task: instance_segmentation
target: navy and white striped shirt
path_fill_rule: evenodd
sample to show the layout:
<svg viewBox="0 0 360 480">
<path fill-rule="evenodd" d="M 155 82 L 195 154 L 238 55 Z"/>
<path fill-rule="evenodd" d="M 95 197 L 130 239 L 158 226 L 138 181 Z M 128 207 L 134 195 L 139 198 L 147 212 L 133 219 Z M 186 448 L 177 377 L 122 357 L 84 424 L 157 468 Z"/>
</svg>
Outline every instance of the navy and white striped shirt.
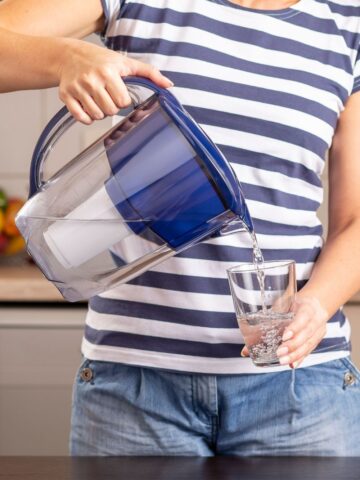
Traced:
<svg viewBox="0 0 360 480">
<path fill-rule="evenodd" d="M 301 0 L 292 7 L 279 10 L 255 10 L 239 6 L 227 0 L 102 0 L 107 22 L 103 40 L 107 47 L 156 66 L 176 84 L 172 91 L 227 157 L 241 183 L 265 260 L 295 259 L 297 263 L 298 289 L 305 284 L 323 244 L 322 227 L 316 212 L 322 200 L 323 191 L 320 177 L 338 118 L 349 95 L 360 89 L 359 43 L 360 39 L 360 3 L 356 0 Z M 179 254 L 131 281 L 91 300 L 82 348 L 83 354 L 90 359 L 104 360 L 190 372 L 225 374 L 259 372 L 265 371 L 252 365 L 251 359 L 239 357 L 244 340 L 239 331 L 226 275 L 227 267 L 252 260 L 251 238 L 245 233 L 210 239 Z M 305 366 L 348 355 L 350 330 L 348 321 L 340 310 L 329 320 L 326 336 L 315 351 L 303 362 Z M 280 371 L 284 366 L 266 371 Z"/>
</svg>

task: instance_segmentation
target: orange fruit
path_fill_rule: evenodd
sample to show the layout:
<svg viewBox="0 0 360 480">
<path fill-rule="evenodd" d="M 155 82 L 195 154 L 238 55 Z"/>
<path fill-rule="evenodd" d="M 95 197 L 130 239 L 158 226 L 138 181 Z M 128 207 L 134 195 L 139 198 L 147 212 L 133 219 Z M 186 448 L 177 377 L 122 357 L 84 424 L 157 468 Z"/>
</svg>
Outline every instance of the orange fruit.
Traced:
<svg viewBox="0 0 360 480">
<path fill-rule="evenodd" d="M 12 255 L 24 250 L 25 246 L 25 242 L 22 236 L 17 236 L 16 237 L 10 238 L 8 243 L 3 252 L 6 255 Z"/>
<path fill-rule="evenodd" d="M 8 200 L 7 207 L 5 211 L 5 217 L 3 230 L 5 234 L 11 237 L 19 236 L 20 234 L 16 226 L 15 222 L 15 218 L 19 210 L 20 210 L 24 203 L 21 199 L 13 198 Z"/>
<path fill-rule="evenodd" d="M 5 217 L 2 209 L 0 209 L 0 233 L 2 232 L 4 227 L 5 221 Z"/>
</svg>

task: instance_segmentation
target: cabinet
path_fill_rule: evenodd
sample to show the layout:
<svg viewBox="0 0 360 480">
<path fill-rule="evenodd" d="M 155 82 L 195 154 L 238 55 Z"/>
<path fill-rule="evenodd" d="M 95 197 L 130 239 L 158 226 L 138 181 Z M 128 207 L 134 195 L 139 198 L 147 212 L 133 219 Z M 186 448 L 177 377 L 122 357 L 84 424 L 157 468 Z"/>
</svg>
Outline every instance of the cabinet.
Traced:
<svg viewBox="0 0 360 480">
<path fill-rule="evenodd" d="M 0 455 L 68 455 L 68 441 L 70 421 L 72 382 L 81 360 L 80 348 L 86 309 L 84 305 L 74 307 L 60 304 L 40 305 L 18 304 L 13 306 L 3 304 L 0 308 Z"/>
</svg>

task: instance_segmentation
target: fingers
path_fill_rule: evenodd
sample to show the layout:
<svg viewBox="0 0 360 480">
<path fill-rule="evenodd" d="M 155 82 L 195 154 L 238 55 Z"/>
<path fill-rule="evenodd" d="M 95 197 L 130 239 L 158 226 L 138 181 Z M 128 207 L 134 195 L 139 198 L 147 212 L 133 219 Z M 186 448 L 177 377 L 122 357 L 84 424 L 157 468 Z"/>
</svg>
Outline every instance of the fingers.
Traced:
<svg viewBox="0 0 360 480">
<path fill-rule="evenodd" d="M 168 88 L 174 85 L 172 81 L 165 76 L 155 67 L 150 65 L 133 59 L 129 61 L 128 67 L 130 68 L 130 75 L 136 75 L 148 78 L 161 87 Z"/>
<path fill-rule="evenodd" d="M 93 97 L 96 103 L 103 113 L 108 116 L 112 116 L 117 114 L 119 110 L 119 108 L 115 103 L 113 99 L 109 93 L 105 88 L 100 88 L 93 92 Z"/>
<path fill-rule="evenodd" d="M 290 368 L 294 369 L 299 367 L 305 358 L 306 357 L 301 357 L 299 360 L 295 361 L 294 362 L 289 364 Z"/>
<path fill-rule="evenodd" d="M 174 84 L 156 68 L 148 64 L 132 59 L 113 51 L 76 39 L 69 39 L 66 44 L 69 54 L 64 56 L 59 73 L 59 97 L 66 105 L 75 118 L 83 123 L 90 123 L 94 120 L 102 118 L 106 115 L 115 115 L 119 109 L 130 105 L 131 101 L 128 91 L 121 77 L 134 75 L 148 78 L 161 87 L 168 88 Z"/>
<path fill-rule="evenodd" d="M 277 352 L 279 359 L 281 365 L 293 364 L 299 362 L 303 358 L 310 354 L 319 343 L 324 336 L 324 332 L 321 328 L 315 332 L 315 334 L 310 338 L 309 338 L 298 347 L 293 350 L 290 350 L 285 354 L 280 350 L 285 347 L 280 347 Z"/>
<path fill-rule="evenodd" d="M 76 84 L 72 86 L 70 90 L 59 95 L 61 100 L 66 104 L 70 112 L 75 119 L 83 123 L 88 124 L 95 120 L 103 119 L 105 115 L 110 116 L 116 115 L 121 108 L 125 108 L 131 104 L 131 98 L 126 86 L 120 76 L 112 76 L 110 80 L 104 86 L 99 82 L 92 82 L 91 84 L 83 85 Z M 141 62 L 136 62 L 140 68 L 136 72 L 148 73 L 152 80 L 157 83 L 161 83 L 164 87 L 168 87 L 171 82 L 156 69 Z"/>
<path fill-rule="evenodd" d="M 78 99 L 78 101 L 81 105 L 83 109 L 91 118 L 95 120 L 99 120 L 104 118 L 104 114 L 102 110 L 98 106 L 92 97 L 88 94 L 84 92 L 82 96 Z"/>
<path fill-rule="evenodd" d="M 113 76 L 110 81 L 106 85 L 106 89 L 111 98 L 113 103 L 115 104 L 118 110 L 125 107 L 129 106 L 131 103 L 131 98 L 128 91 L 126 86 L 122 80 L 120 76 Z"/>
<path fill-rule="evenodd" d="M 242 350 L 240 355 L 243 357 L 248 357 L 249 355 L 249 351 L 247 347 L 245 345 Z"/>
<path fill-rule="evenodd" d="M 286 329 L 282 337 L 283 342 L 276 352 L 279 358 L 280 364 L 284 365 L 288 364 L 298 366 L 308 354 L 312 352 L 326 334 L 327 317 L 326 313 L 317 302 L 311 301 L 298 301 L 295 310 L 295 316 L 294 320 Z"/>
<path fill-rule="evenodd" d="M 84 111 L 82 106 L 77 100 L 72 97 L 67 97 L 67 98 L 63 100 L 72 116 L 78 121 L 84 124 L 88 125 L 92 123 L 92 118 Z"/>
</svg>

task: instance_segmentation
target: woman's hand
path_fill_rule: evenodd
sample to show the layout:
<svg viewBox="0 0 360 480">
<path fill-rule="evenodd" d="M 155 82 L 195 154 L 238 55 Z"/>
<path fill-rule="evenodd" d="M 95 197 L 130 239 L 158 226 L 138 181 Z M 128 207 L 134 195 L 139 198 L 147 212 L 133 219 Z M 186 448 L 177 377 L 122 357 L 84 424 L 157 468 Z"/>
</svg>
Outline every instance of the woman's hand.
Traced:
<svg viewBox="0 0 360 480">
<path fill-rule="evenodd" d="M 306 356 L 312 352 L 324 337 L 326 332 L 326 327 L 329 316 L 327 312 L 315 297 L 302 296 L 300 291 L 296 296 L 292 309 L 294 313 L 294 319 L 285 330 L 282 338 L 283 342 L 276 352 L 282 365 L 290 364 L 290 367 L 295 368 L 299 366 Z M 245 346 L 241 353 L 242 357 L 250 354 Z"/>
<path fill-rule="evenodd" d="M 107 116 L 115 115 L 119 109 L 130 105 L 131 101 L 128 91 L 121 77 L 129 75 L 136 75 L 148 78 L 161 87 L 166 88 L 174 84 L 156 68 L 148 64 L 132 59 L 113 51 L 76 39 L 64 39 L 65 45 L 59 68 L 59 96 L 75 119 L 85 124 L 89 124 L 94 120 L 99 120 Z"/>
<path fill-rule="evenodd" d="M 329 316 L 325 309 L 321 305 L 319 301 L 314 297 L 301 296 L 301 292 L 296 295 L 292 309 L 294 313 L 294 320 L 289 324 L 285 330 L 282 338 L 283 342 L 277 350 L 277 354 L 282 365 L 289 365 L 293 368 L 298 367 L 307 355 L 311 353 L 325 336 L 326 332 L 326 327 Z"/>
</svg>

